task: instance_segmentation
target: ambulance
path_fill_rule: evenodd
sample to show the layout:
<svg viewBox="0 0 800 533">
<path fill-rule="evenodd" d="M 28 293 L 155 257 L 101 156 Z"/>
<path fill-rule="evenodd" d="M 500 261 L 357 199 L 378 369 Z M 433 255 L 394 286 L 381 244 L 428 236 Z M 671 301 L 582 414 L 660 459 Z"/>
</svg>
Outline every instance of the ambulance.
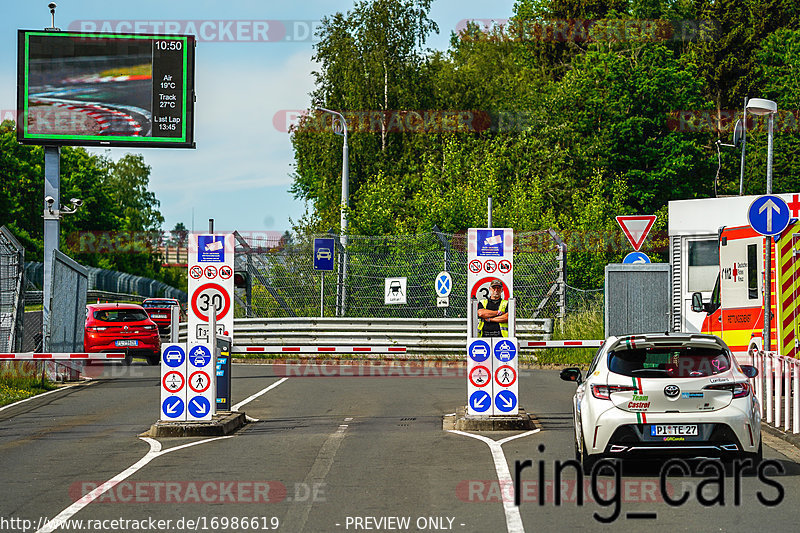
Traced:
<svg viewBox="0 0 800 533">
<path fill-rule="evenodd" d="M 746 362 L 746 356 L 751 352 L 763 349 L 774 351 L 783 356 L 798 357 L 799 338 L 798 333 L 798 297 L 800 293 L 800 269 L 796 260 L 800 250 L 800 224 L 794 217 L 784 232 L 773 239 L 773 247 L 771 261 L 771 301 L 770 346 L 765 346 L 763 337 L 764 319 L 763 306 L 767 239 L 749 226 L 724 227 L 720 229 L 718 240 L 719 250 L 719 272 L 709 299 L 705 300 L 699 291 L 692 295 L 692 311 L 705 314 L 700 332 L 720 336 L 736 355 L 740 362 Z"/>
<path fill-rule="evenodd" d="M 700 292 L 704 302 L 710 303 L 721 272 L 720 243 L 720 230 L 748 225 L 747 213 L 751 204 L 759 196 L 734 196 L 726 197 L 670 201 L 668 207 L 669 252 L 671 271 L 671 331 L 688 333 L 705 331 L 703 325 L 708 315 L 705 310 L 693 311 L 693 298 L 695 293 Z M 800 193 L 782 193 L 777 195 L 786 201 L 792 218 L 800 218 Z M 762 264 L 757 274 L 759 298 L 762 298 L 763 284 L 763 258 Z M 763 250 L 759 247 L 759 253 L 763 255 Z M 731 263 L 731 276 L 734 269 Z M 727 268 L 726 262 L 722 268 Z"/>
</svg>

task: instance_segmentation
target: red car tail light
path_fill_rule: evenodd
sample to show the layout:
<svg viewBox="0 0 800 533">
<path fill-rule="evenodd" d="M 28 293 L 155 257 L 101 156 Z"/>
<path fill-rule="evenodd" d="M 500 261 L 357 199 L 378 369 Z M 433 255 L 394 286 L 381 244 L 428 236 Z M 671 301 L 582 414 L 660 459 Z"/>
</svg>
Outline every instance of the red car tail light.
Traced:
<svg viewBox="0 0 800 533">
<path fill-rule="evenodd" d="M 632 386 L 610 385 L 592 385 L 591 389 L 594 397 L 600 399 L 610 400 L 610 394 L 616 392 L 634 391 L 638 390 L 637 388 Z"/>
<path fill-rule="evenodd" d="M 751 388 L 750 384 L 747 382 L 741 382 L 739 383 L 730 383 L 710 385 L 703 388 L 707 390 L 725 390 L 729 391 L 733 394 L 733 398 L 739 398 L 746 397 L 750 394 Z"/>
<path fill-rule="evenodd" d="M 142 329 L 147 330 L 152 330 L 156 329 L 156 326 L 152 325 L 146 325 L 142 327 L 144 328 Z"/>
<path fill-rule="evenodd" d="M 89 326 L 85 328 L 89 331 L 104 331 L 108 329 L 108 327 L 104 326 Z"/>
</svg>

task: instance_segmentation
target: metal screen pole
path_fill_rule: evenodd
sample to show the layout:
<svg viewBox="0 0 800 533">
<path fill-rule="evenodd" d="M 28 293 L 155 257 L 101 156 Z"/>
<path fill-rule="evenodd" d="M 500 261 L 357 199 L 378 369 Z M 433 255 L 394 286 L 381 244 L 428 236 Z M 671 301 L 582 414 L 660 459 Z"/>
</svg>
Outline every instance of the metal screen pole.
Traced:
<svg viewBox="0 0 800 533">
<path fill-rule="evenodd" d="M 52 311 L 50 297 L 52 290 L 53 258 L 53 252 L 59 248 L 60 224 L 58 212 L 60 208 L 60 147 L 54 146 L 44 146 L 44 175 L 45 179 L 44 190 L 44 256 L 42 330 L 42 352 L 48 352 L 50 348 L 50 320 Z"/>
<path fill-rule="evenodd" d="M 320 274 L 321 278 L 321 282 L 320 287 L 321 285 L 320 294 L 320 318 L 324 317 L 324 271 L 321 271 Z"/>
</svg>

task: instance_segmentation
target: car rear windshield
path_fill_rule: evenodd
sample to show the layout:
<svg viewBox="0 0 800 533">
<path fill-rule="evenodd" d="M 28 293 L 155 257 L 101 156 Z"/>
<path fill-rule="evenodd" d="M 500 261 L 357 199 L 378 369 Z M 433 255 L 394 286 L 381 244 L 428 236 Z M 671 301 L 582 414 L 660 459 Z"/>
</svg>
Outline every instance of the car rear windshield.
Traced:
<svg viewBox="0 0 800 533">
<path fill-rule="evenodd" d="M 143 310 L 133 309 L 115 309 L 111 310 L 98 310 L 93 313 L 93 317 L 97 320 L 109 322 L 130 322 L 143 321 L 148 319 L 147 315 Z"/>
<path fill-rule="evenodd" d="M 731 367 L 729 355 L 725 351 L 714 348 L 687 346 L 683 347 L 662 347 L 627 349 L 609 352 L 608 366 L 611 372 L 627 376 L 664 378 L 687 377 L 704 377 L 718 374 L 728 371 Z"/>
<path fill-rule="evenodd" d="M 164 300 L 166 301 L 157 301 L 143 302 L 142 305 L 145 308 L 162 308 L 175 306 L 177 304 L 174 302 Z"/>
</svg>

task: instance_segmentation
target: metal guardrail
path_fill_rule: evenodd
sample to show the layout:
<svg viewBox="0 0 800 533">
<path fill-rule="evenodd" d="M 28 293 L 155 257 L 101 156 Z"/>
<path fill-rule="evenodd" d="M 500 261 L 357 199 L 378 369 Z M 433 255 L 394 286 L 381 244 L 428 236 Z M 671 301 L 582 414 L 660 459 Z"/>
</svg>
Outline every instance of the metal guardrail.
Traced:
<svg viewBox="0 0 800 533">
<path fill-rule="evenodd" d="M 291 318 L 269 318 L 235 319 L 233 338 L 236 346 L 273 346 L 284 345 L 305 346 L 318 345 L 333 346 L 374 345 L 394 345 L 407 347 L 407 357 L 418 358 L 427 355 L 460 357 L 465 355 L 466 345 L 466 320 L 462 318 L 372 318 L 295 317 Z M 516 323 L 516 335 L 520 342 L 536 340 L 550 340 L 553 329 L 553 319 L 519 319 Z M 179 335 L 183 342 L 186 338 L 186 324 L 181 324 Z"/>
<path fill-rule="evenodd" d="M 751 362 L 758 370 L 758 375 L 752 379 L 755 394 L 760 403 L 763 417 L 765 422 L 779 429 L 782 423 L 784 431 L 796 434 L 800 433 L 800 360 L 789 357 L 779 356 L 773 352 L 766 352 L 760 351 L 751 354 Z"/>
</svg>

